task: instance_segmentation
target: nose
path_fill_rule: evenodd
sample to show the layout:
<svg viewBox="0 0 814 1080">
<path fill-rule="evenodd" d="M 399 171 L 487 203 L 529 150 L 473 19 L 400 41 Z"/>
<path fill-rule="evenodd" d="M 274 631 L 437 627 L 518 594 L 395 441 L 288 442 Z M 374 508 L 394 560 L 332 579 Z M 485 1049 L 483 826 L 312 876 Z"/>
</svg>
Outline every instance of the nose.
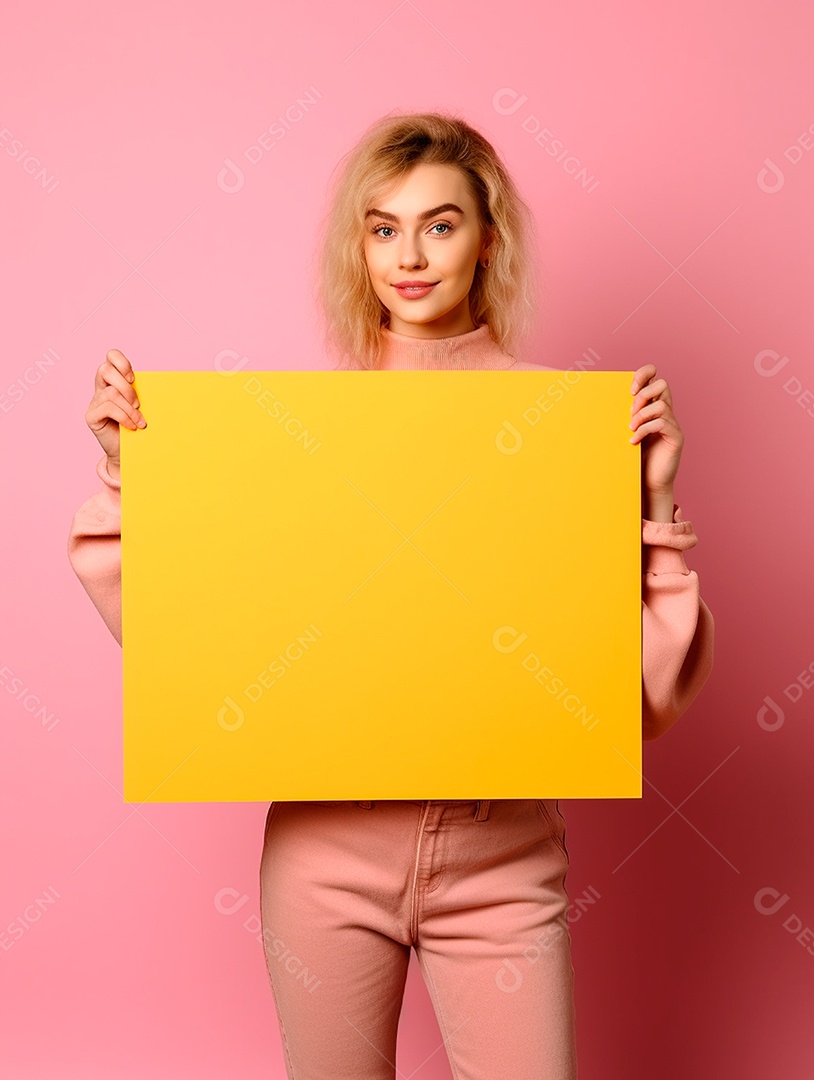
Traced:
<svg viewBox="0 0 814 1080">
<path fill-rule="evenodd" d="M 400 252 L 399 264 L 400 268 L 407 269 L 414 269 L 426 266 L 426 260 L 419 246 L 408 240 L 406 240 Z"/>
</svg>

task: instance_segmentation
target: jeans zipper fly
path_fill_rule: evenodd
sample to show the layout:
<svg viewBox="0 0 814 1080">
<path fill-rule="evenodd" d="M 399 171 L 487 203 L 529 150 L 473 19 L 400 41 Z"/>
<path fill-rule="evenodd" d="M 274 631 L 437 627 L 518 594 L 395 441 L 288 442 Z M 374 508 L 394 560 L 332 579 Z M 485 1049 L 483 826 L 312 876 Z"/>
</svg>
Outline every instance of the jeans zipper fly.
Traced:
<svg viewBox="0 0 814 1080">
<path fill-rule="evenodd" d="M 415 942 L 417 938 L 418 924 L 417 883 L 418 879 L 420 851 L 424 825 L 430 808 L 430 802 L 428 801 L 422 810 L 422 815 L 419 823 L 415 854 L 415 862 L 412 886 L 411 903 L 411 932 L 412 940 Z"/>
</svg>

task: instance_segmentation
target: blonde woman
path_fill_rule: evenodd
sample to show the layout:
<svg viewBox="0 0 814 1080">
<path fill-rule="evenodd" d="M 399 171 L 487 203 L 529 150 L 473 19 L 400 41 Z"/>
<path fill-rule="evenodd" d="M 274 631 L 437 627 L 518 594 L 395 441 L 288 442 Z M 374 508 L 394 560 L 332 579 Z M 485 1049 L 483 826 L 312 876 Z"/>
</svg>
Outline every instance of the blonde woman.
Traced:
<svg viewBox="0 0 814 1080">
<path fill-rule="evenodd" d="M 394 1080 L 398 1022 L 411 950 L 415 948 L 455 1078 L 468 1080 L 573 1080 L 577 1074 L 572 964 L 565 881 L 569 864 L 565 821 L 555 798 L 505 800 L 273 801 L 267 813 L 260 870 L 260 895 L 268 972 L 290 1079 L 299 1080 Z M 324 223 L 317 297 L 324 319 L 326 348 L 339 356 L 339 366 L 369 370 L 558 370 L 516 360 L 513 354 L 530 327 L 535 291 L 531 216 L 490 142 L 460 118 L 433 113 L 384 117 L 369 129 L 343 162 Z M 658 738 L 680 717 L 700 691 L 713 665 L 714 623 L 683 553 L 698 541 L 672 496 L 683 442 L 667 384 L 649 363 L 637 369 L 632 386 L 631 442 L 642 444 L 642 526 L 643 738 Z M 72 565 L 114 636 L 121 644 L 119 425 L 144 426 L 130 362 L 120 350 L 111 350 L 99 368 L 86 421 L 105 451 L 96 468 L 103 488 L 78 508 L 67 547 Z"/>
</svg>

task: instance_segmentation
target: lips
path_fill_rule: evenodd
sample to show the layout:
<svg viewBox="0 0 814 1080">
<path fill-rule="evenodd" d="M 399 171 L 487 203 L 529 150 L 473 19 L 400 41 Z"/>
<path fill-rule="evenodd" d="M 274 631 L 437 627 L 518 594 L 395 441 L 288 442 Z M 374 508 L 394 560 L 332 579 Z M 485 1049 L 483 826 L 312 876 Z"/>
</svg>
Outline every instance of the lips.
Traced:
<svg viewBox="0 0 814 1080">
<path fill-rule="evenodd" d="M 429 294 L 437 283 L 401 283 L 394 287 L 401 297 L 408 299 L 419 299 Z"/>
</svg>

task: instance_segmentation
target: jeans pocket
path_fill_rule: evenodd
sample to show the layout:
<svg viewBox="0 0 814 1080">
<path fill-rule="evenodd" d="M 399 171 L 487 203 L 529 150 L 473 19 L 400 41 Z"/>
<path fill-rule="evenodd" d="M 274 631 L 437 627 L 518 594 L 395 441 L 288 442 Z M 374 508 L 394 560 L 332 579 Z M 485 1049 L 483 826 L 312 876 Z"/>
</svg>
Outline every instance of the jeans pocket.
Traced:
<svg viewBox="0 0 814 1080">
<path fill-rule="evenodd" d="M 558 800 L 537 799 L 536 804 L 537 809 L 547 828 L 548 837 L 554 841 L 561 851 L 566 860 L 570 865 L 570 860 L 565 838 L 566 824 L 564 819 L 558 808 Z"/>
</svg>

